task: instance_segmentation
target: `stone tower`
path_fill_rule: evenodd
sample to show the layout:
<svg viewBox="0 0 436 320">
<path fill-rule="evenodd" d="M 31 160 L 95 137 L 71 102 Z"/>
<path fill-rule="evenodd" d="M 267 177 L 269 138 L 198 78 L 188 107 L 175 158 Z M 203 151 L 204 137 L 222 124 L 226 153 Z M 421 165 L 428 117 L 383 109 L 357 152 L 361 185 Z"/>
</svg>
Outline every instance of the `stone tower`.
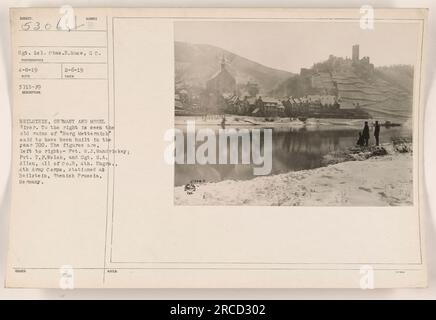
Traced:
<svg viewBox="0 0 436 320">
<path fill-rule="evenodd" d="M 359 45 L 357 44 L 352 46 L 352 61 L 354 62 L 358 62 L 359 60 Z"/>
</svg>

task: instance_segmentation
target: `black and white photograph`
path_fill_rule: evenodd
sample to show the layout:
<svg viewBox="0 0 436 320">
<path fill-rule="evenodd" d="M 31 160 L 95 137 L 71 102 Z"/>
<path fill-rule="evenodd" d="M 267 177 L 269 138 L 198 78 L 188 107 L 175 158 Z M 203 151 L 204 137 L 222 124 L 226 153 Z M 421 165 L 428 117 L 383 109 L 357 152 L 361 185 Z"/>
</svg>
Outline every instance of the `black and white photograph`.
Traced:
<svg viewBox="0 0 436 320">
<path fill-rule="evenodd" d="M 419 37 L 421 25 L 399 21 L 375 21 L 374 25 L 365 28 L 356 20 L 334 21 L 230 21 L 179 21 L 174 23 L 175 92 L 174 97 L 175 127 L 175 205 L 295 206 L 410 206 L 414 205 L 413 184 L 413 162 L 414 152 L 413 121 L 414 78 L 421 51 Z"/>
<path fill-rule="evenodd" d="M 435 179 L 433 138 L 436 94 L 434 56 L 436 12 L 430 2 L 398 5 L 392 2 L 372 3 L 263 3 L 192 4 L 163 8 L 134 1 L 125 8 L 109 2 L 102 7 L 76 2 L 48 7 L 33 0 L 25 7 L 2 5 L 4 58 L 0 109 L 6 112 L 1 126 L 4 164 L 2 209 L 3 245 L 0 298 L 58 299 L 117 298 L 185 298 L 159 307 L 164 318 L 202 318 L 241 315 L 276 317 L 276 312 L 261 299 L 331 299 L 428 298 L 434 295 L 434 221 L 432 214 Z M 192 299 L 230 299 L 228 303 L 188 303 Z"/>
</svg>

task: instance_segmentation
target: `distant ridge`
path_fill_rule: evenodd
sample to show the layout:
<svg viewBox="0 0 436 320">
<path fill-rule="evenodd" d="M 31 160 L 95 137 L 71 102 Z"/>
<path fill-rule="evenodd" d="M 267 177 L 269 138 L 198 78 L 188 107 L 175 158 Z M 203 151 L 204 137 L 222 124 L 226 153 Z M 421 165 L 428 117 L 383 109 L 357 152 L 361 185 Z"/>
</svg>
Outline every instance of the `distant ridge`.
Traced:
<svg viewBox="0 0 436 320">
<path fill-rule="evenodd" d="M 354 63 L 349 59 L 345 59 L 340 57 L 330 56 L 328 60 L 314 64 L 310 69 L 303 69 L 299 75 L 289 78 L 274 89 L 272 94 L 276 96 L 301 96 L 309 94 L 335 94 L 341 98 L 341 107 L 352 107 L 358 103 L 361 108 L 367 111 L 375 118 L 400 120 L 404 121 L 410 118 L 412 113 L 413 71 L 413 67 L 408 65 L 398 65 L 375 68 L 366 61 Z"/>
<path fill-rule="evenodd" d="M 182 81 L 190 86 L 201 87 L 205 87 L 206 81 L 212 77 L 220 68 L 220 59 L 224 56 L 227 62 L 227 68 L 235 78 L 238 84 L 244 84 L 249 81 L 256 82 L 259 86 L 261 94 L 267 94 L 288 78 L 295 74 L 289 72 L 268 67 L 235 54 L 231 52 L 211 45 L 201 44 L 194 44 L 182 42 L 175 42 L 175 72 L 177 81 Z"/>
<path fill-rule="evenodd" d="M 384 66 L 375 68 L 369 61 L 368 57 L 352 59 L 331 56 L 325 61 L 316 63 L 310 68 L 301 70 L 300 74 L 293 73 L 268 67 L 240 56 L 221 48 L 205 44 L 194 44 L 182 42 L 175 42 L 175 77 L 177 82 L 182 82 L 191 87 L 204 88 L 207 82 L 220 68 L 220 61 L 224 55 L 227 62 L 227 69 L 235 78 L 238 84 L 245 84 L 249 81 L 257 83 L 261 94 L 275 97 L 280 99 L 291 96 L 298 97 L 313 94 L 333 94 L 340 97 L 341 108 L 354 108 L 357 104 L 363 109 L 369 112 L 372 117 L 388 120 L 396 120 L 405 121 L 412 117 L 413 67 L 409 65 Z"/>
</svg>

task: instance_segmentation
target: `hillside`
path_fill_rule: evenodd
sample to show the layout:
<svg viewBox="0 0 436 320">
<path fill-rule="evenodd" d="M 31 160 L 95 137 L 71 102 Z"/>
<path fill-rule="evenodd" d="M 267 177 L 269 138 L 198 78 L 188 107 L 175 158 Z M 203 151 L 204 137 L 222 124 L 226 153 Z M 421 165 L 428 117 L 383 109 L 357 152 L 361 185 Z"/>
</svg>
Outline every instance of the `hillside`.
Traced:
<svg viewBox="0 0 436 320">
<path fill-rule="evenodd" d="M 175 42 L 175 76 L 177 81 L 181 81 L 190 86 L 199 87 L 205 87 L 206 81 L 214 75 L 220 69 L 220 59 L 224 56 L 227 62 L 227 68 L 235 78 L 238 84 L 244 84 L 249 81 L 258 83 L 260 89 L 260 93 L 265 94 L 293 75 L 292 73 L 267 67 L 220 48 L 204 44 L 193 44 L 181 42 Z"/>
<path fill-rule="evenodd" d="M 413 66 L 393 66 L 376 68 L 365 59 L 354 62 L 348 59 L 330 56 L 328 60 L 315 64 L 311 69 L 303 69 L 299 75 L 289 78 L 273 90 L 273 96 L 301 96 L 311 94 L 334 94 L 341 98 L 341 108 L 352 108 L 358 103 L 360 107 L 369 112 L 373 117 L 388 120 L 392 119 L 403 121 L 411 117 L 412 111 L 413 71 Z"/>
</svg>

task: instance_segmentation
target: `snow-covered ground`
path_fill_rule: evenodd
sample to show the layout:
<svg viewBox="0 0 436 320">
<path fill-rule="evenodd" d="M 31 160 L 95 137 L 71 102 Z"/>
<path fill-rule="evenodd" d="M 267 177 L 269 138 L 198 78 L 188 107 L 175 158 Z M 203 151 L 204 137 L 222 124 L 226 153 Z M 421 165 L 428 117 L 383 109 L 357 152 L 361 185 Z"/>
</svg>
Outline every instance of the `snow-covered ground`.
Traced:
<svg viewBox="0 0 436 320">
<path fill-rule="evenodd" d="M 413 173 L 412 154 L 394 152 L 384 156 L 375 157 L 362 161 L 348 161 L 311 170 L 305 170 L 270 176 L 259 177 L 245 181 L 223 181 L 216 183 L 206 183 L 197 185 L 195 190 L 192 194 L 188 194 L 183 187 L 175 187 L 175 205 L 228 205 L 321 206 L 400 206 L 413 204 L 413 185 L 412 181 Z"/>
</svg>

